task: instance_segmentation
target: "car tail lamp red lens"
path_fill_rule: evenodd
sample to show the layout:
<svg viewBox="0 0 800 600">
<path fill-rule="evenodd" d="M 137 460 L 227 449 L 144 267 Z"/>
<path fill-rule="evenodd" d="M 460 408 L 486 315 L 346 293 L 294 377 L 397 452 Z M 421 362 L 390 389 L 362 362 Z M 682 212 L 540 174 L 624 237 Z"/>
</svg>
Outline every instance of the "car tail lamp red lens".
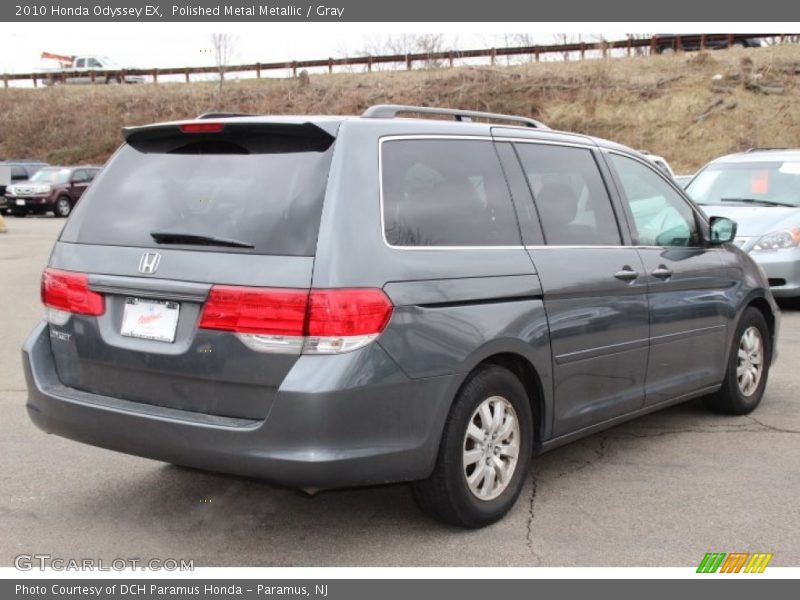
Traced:
<svg viewBox="0 0 800 600">
<path fill-rule="evenodd" d="M 100 294 L 89 290 L 87 275 L 79 273 L 63 271 L 48 268 L 42 273 L 41 288 L 41 299 L 45 306 L 71 313 L 98 316 L 105 313 L 105 298 Z"/>
<path fill-rule="evenodd" d="M 282 336 L 302 336 L 308 304 L 308 290 L 254 288 L 230 286 L 214 286 L 209 293 L 200 321 L 200 328 L 235 332 Z"/>
<path fill-rule="evenodd" d="M 215 122 L 203 122 L 201 123 L 192 123 L 184 124 L 179 126 L 180 131 L 184 133 L 216 133 L 221 132 L 224 128 L 224 124 Z"/>
<path fill-rule="evenodd" d="M 387 324 L 392 313 L 393 306 L 385 294 L 379 289 L 354 289 L 312 290 L 310 297 L 309 316 L 306 335 L 320 337 L 339 337 L 367 335 L 381 333 Z"/>
<path fill-rule="evenodd" d="M 355 349 L 368 343 L 384 330 L 393 312 L 393 304 L 380 289 L 363 288 L 311 290 L 268 288 L 252 288 L 233 286 L 214 286 L 209 293 L 199 324 L 199 328 L 229 331 L 237 334 L 248 347 L 265 352 L 281 352 L 336 353 Z"/>
</svg>

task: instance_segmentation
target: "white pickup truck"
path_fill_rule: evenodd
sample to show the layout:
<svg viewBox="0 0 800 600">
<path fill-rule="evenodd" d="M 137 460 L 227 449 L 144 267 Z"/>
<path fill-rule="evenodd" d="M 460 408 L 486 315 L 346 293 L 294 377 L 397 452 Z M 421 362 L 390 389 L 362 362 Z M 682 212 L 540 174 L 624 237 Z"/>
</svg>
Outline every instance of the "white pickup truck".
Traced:
<svg viewBox="0 0 800 600">
<path fill-rule="evenodd" d="M 108 57 L 90 55 L 69 57 L 43 53 L 41 58 L 50 58 L 60 61 L 61 67 L 57 69 L 50 69 L 46 71 L 48 75 L 44 81 L 45 85 L 62 84 L 121 83 L 144 83 L 146 79 L 142 76 L 125 74 L 124 77 L 119 71 L 125 69 Z"/>
</svg>

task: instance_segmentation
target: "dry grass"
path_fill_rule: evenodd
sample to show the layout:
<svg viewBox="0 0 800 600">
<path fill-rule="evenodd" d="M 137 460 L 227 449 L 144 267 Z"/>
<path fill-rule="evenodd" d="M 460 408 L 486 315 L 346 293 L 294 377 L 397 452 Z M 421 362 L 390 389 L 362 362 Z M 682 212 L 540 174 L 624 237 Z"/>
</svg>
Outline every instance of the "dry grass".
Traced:
<svg viewBox="0 0 800 600">
<path fill-rule="evenodd" d="M 370 104 L 391 103 L 448 106 L 533 116 L 556 128 L 600 136 L 665 156 L 679 172 L 691 172 L 715 156 L 753 146 L 800 146 L 800 46 L 791 45 L 753 50 L 734 49 L 700 54 L 533 64 L 516 67 L 470 68 L 364 74 L 313 75 L 305 87 L 296 80 L 264 79 L 227 84 L 220 97 L 215 83 L 63 87 L 40 89 L 0 89 L 0 156 L 40 158 L 52 163 L 104 162 L 119 144 L 121 126 L 191 117 L 211 109 L 278 114 L 357 114 Z M 783 89 L 783 94 L 767 94 L 747 89 L 744 84 L 752 74 Z M 711 79 L 716 73 L 726 76 L 719 90 L 712 90 Z"/>
</svg>

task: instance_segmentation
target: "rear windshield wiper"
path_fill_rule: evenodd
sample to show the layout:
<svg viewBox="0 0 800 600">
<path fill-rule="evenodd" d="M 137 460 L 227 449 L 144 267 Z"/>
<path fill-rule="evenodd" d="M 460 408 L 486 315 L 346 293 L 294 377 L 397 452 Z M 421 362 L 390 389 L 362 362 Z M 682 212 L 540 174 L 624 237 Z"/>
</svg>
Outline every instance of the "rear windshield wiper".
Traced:
<svg viewBox="0 0 800 600">
<path fill-rule="evenodd" d="M 253 244 L 248 242 L 227 238 L 180 232 L 159 231 L 157 232 L 151 232 L 150 235 L 158 244 L 179 244 L 196 245 L 219 246 L 247 248 L 254 248 Z"/>
<path fill-rule="evenodd" d="M 795 205 L 788 203 L 778 202 L 769 200 L 752 198 L 720 198 L 720 202 L 744 203 L 751 204 L 759 204 L 767 206 L 783 206 L 796 207 Z"/>
</svg>

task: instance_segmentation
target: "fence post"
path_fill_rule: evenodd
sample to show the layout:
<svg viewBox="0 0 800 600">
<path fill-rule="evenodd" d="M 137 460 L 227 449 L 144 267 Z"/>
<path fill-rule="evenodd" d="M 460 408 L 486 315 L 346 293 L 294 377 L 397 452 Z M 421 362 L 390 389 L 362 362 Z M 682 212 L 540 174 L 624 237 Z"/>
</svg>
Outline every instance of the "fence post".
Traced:
<svg viewBox="0 0 800 600">
<path fill-rule="evenodd" d="M 700 46 L 701 50 L 702 51 L 706 50 L 707 45 L 706 34 L 701 34 Z"/>
<path fill-rule="evenodd" d="M 32 74 L 31 76 L 33 83 L 34 88 L 38 87 L 37 85 L 37 81 L 36 74 Z"/>
<path fill-rule="evenodd" d="M 493 67 L 494 66 L 496 62 L 496 49 L 492 47 L 490 54 L 490 63 Z"/>
<path fill-rule="evenodd" d="M 540 50 L 538 45 L 537 47 L 536 45 L 534 54 L 535 58 L 535 62 L 537 62 L 537 64 L 540 60 Z"/>
<path fill-rule="evenodd" d="M 585 44 L 582 40 L 581 42 L 581 46 L 580 51 L 581 60 L 584 60 L 585 58 Z"/>
<path fill-rule="evenodd" d="M 330 56 L 329 58 L 328 65 L 329 74 L 332 74 L 333 70 L 333 60 Z"/>
<path fill-rule="evenodd" d="M 96 79 L 96 75 L 95 71 L 90 71 L 90 80 L 92 84 L 94 84 Z"/>
<path fill-rule="evenodd" d="M 298 62 L 294 61 L 292 63 L 292 74 L 293 78 L 296 78 L 297 76 L 297 63 Z"/>
<path fill-rule="evenodd" d="M 655 36 L 651 36 L 650 45 L 650 54 L 652 55 L 656 54 L 656 36 L 654 35 Z"/>
<path fill-rule="evenodd" d="M 411 54 L 406 54 L 405 59 L 407 71 L 412 69 L 412 61 L 410 55 Z"/>
<path fill-rule="evenodd" d="M 260 79 L 261 77 L 261 64 L 262 63 L 258 62 L 256 64 L 256 75 L 257 79 Z"/>
<path fill-rule="evenodd" d="M 630 57 L 632 53 L 632 41 L 630 37 L 627 40 L 627 56 Z"/>
<path fill-rule="evenodd" d="M 682 39 L 680 35 L 679 34 L 676 38 L 676 51 L 682 51 L 683 49 Z"/>
<path fill-rule="evenodd" d="M 452 68 L 453 68 L 454 64 L 454 55 L 453 51 L 449 51 L 448 55 L 449 67 Z"/>
<path fill-rule="evenodd" d="M 368 56 L 367 61 L 367 70 L 370 74 L 372 71 L 372 56 Z"/>
<path fill-rule="evenodd" d="M 154 69 L 153 70 L 153 75 L 154 83 L 158 84 L 158 69 L 156 68 Z"/>
<path fill-rule="evenodd" d="M 8 74 L 4 74 L 3 77 L 4 84 L 4 88 L 6 88 L 6 90 L 9 86 Z"/>
<path fill-rule="evenodd" d="M 734 40 L 734 35 L 729 33 L 727 36 L 727 44 L 729 48 L 733 46 Z"/>
<path fill-rule="evenodd" d="M 190 83 L 190 69 L 187 67 L 185 70 L 185 81 L 186 83 Z"/>
</svg>

